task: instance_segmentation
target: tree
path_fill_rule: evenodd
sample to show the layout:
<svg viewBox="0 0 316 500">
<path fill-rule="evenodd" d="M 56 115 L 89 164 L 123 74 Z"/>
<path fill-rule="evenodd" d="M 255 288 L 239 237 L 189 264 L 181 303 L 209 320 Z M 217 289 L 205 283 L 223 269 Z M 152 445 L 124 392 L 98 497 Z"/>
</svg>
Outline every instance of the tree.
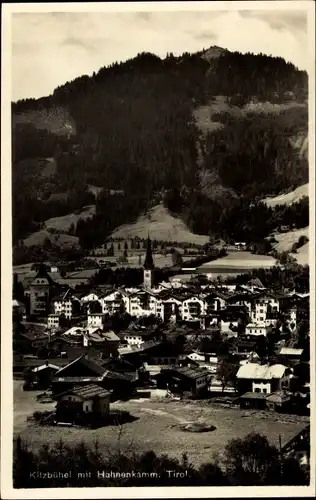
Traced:
<svg viewBox="0 0 316 500">
<path fill-rule="evenodd" d="M 179 267 L 183 265 L 183 259 L 179 251 L 174 249 L 171 250 L 172 261 L 173 265 Z"/>
<path fill-rule="evenodd" d="M 221 380 L 222 386 L 222 391 L 224 392 L 225 387 L 227 386 L 228 382 L 231 382 L 235 387 L 236 381 L 236 377 L 238 369 L 238 365 L 228 362 L 225 358 L 219 362 L 217 369 L 217 377 Z"/>
<path fill-rule="evenodd" d="M 267 484 L 267 477 L 269 473 L 269 469 L 276 463 L 278 463 L 279 456 L 278 451 L 274 446 L 270 445 L 266 437 L 256 433 L 252 433 L 247 435 L 244 439 L 232 439 L 226 446 L 224 452 L 224 461 L 226 473 L 229 477 L 232 484 L 239 485 L 256 485 Z"/>
<path fill-rule="evenodd" d="M 101 303 L 97 300 L 95 301 L 90 301 L 88 305 L 89 314 L 90 313 L 102 313 L 102 308 Z"/>
<path fill-rule="evenodd" d="M 63 328 L 67 328 L 69 325 L 69 321 L 66 317 L 64 313 L 62 313 L 59 317 L 59 327 L 63 329 Z"/>
<path fill-rule="evenodd" d="M 18 276 L 17 273 L 14 273 L 13 280 L 13 298 L 17 300 L 22 301 L 24 300 L 24 288 L 22 283 L 18 280 Z"/>
<path fill-rule="evenodd" d="M 256 340 L 255 352 L 257 353 L 262 363 L 266 362 L 268 354 L 268 342 L 267 338 L 263 335 L 260 335 Z"/>
</svg>

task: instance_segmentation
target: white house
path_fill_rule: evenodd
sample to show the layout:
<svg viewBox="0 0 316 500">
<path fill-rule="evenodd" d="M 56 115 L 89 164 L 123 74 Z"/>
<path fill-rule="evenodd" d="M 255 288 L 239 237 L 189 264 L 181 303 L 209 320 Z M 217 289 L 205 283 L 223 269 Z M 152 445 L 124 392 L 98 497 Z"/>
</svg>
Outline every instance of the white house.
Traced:
<svg viewBox="0 0 316 500">
<path fill-rule="evenodd" d="M 156 296 L 147 290 L 138 290 L 131 294 L 128 301 L 127 306 L 127 311 L 131 316 L 141 317 L 153 315 L 163 318 L 163 308 L 162 301 Z"/>
<path fill-rule="evenodd" d="M 110 392 L 97 385 L 89 384 L 89 385 L 76 387 L 61 394 L 57 398 L 57 418 L 58 416 L 58 407 L 68 405 L 73 408 L 79 409 L 85 413 L 96 413 L 106 417 L 109 413 L 110 403 Z"/>
<path fill-rule="evenodd" d="M 99 299 L 99 297 L 97 293 L 95 292 L 91 292 L 81 297 L 80 301 L 82 305 L 86 303 L 98 301 Z"/>
<path fill-rule="evenodd" d="M 262 335 L 267 336 L 267 331 L 268 333 L 269 327 L 263 322 L 255 324 L 256 323 L 249 323 L 246 327 L 246 329 L 245 334 L 248 335 L 258 336 Z"/>
<path fill-rule="evenodd" d="M 103 327 L 105 320 L 105 314 L 101 313 L 88 313 L 87 316 L 87 327 L 96 327 L 103 328 Z"/>
<path fill-rule="evenodd" d="M 124 294 L 124 291 L 117 290 L 103 296 L 99 299 L 102 309 L 103 314 L 110 314 L 120 313 L 124 310 L 128 310 L 129 302 L 127 294 Z"/>
<path fill-rule="evenodd" d="M 181 306 L 182 318 L 183 321 L 195 319 L 199 319 L 202 315 L 206 314 L 206 310 L 207 306 L 206 302 L 202 299 L 198 297 L 194 296 L 191 296 L 191 297 L 183 301 Z"/>
<path fill-rule="evenodd" d="M 277 391 L 289 389 L 290 379 L 292 375 L 292 370 L 282 364 L 268 365 L 262 365 L 255 363 L 247 363 L 240 367 L 237 373 L 237 378 L 239 382 L 243 382 L 244 386 L 248 384 L 247 390 L 253 392 L 265 393 L 270 394 Z"/>
<path fill-rule="evenodd" d="M 53 298 L 53 306 L 55 315 L 64 315 L 67 319 L 71 319 L 75 311 L 75 307 L 80 308 L 80 301 L 76 297 L 72 295 L 71 290 L 68 289 L 66 292 L 57 297 Z M 77 302 L 77 304 L 74 303 Z"/>
<path fill-rule="evenodd" d="M 258 296 L 259 297 L 254 297 L 252 301 L 251 320 L 254 323 L 258 323 L 263 322 L 270 316 L 279 312 L 280 310 L 280 301 L 273 294 L 265 293 Z"/>
<path fill-rule="evenodd" d="M 53 330 L 57 330 L 59 327 L 59 314 L 49 314 L 48 316 L 47 325 L 48 329 Z"/>
</svg>

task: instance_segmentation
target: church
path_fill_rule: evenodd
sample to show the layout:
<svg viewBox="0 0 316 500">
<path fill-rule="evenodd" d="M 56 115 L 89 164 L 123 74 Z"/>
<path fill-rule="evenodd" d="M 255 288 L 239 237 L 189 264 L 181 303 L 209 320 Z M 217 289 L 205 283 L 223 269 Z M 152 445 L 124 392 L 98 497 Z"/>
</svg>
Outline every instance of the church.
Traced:
<svg viewBox="0 0 316 500">
<path fill-rule="evenodd" d="M 151 241 L 149 236 L 148 234 L 146 255 L 144 263 L 144 268 L 143 285 L 144 289 L 149 290 L 151 290 L 154 284 L 154 269 L 155 269 L 153 257 L 152 252 L 152 248 Z"/>
</svg>

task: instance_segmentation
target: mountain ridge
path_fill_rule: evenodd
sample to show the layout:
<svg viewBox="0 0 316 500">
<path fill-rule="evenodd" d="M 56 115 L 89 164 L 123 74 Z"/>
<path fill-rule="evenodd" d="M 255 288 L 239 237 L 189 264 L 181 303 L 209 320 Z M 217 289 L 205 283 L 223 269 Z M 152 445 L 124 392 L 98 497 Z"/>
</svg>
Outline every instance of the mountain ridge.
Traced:
<svg viewBox="0 0 316 500">
<path fill-rule="evenodd" d="M 195 54 L 185 53 L 177 58 L 170 53 L 164 60 L 150 53 L 143 53 L 123 63 L 115 63 L 90 76 L 82 76 L 57 88 L 51 96 L 12 103 L 13 150 L 14 224 L 14 242 L 41 228 L 45 220 L 69 214 L 85 205 L 96 205 L 96 215 L 80 228 L 77 236 L 85 239 L 84 245 L 97 245 L 106 239 L 116 228 L 128 223 L 161 202 L 173 213 L 181 217 L 193 233 L 206 235 L 217 232 L 217 214 L 234 207 L 240 199 L 254 199 L 296 188 L 308 181 L 307 144 L 307 74 L 281 58 L 233 52 L 215 46 Z M 57 171 L 48 178 L 40 178 L 36 170 L 31 183 L 27 174 L 35 157 L 53 157 Z M 43 201 L 36 199 L 40 191 L 46 199 L 43 215 Z M 19 168 L 20 162 L 29 159 L 27 169 Z M 56 193 L 68 193 L 64 199 L 55 198 Z M 201 109 L 207 122 L 203 129 Z M 29 212 L 32 223 L 22 216 Z M 98 186 L 98 190 L 91 190 L 91 186 Z M 24 191 L 24 199 L 19 195 Z"/>
</svg>

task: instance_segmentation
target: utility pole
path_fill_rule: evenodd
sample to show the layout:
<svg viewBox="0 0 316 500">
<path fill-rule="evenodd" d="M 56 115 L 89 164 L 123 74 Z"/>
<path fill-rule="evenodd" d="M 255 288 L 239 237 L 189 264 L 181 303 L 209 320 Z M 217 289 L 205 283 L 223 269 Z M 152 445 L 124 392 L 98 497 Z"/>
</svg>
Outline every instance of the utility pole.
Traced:
<svg viewBox="0 0 316 500">
<path fill-rule="evenodd" d="M 279 433 L 279 445 L 280 461 L 280 468 L 281 478 L 283 478 L 283 458 L 282 447 L 281 436 Z"/>
</svg>

